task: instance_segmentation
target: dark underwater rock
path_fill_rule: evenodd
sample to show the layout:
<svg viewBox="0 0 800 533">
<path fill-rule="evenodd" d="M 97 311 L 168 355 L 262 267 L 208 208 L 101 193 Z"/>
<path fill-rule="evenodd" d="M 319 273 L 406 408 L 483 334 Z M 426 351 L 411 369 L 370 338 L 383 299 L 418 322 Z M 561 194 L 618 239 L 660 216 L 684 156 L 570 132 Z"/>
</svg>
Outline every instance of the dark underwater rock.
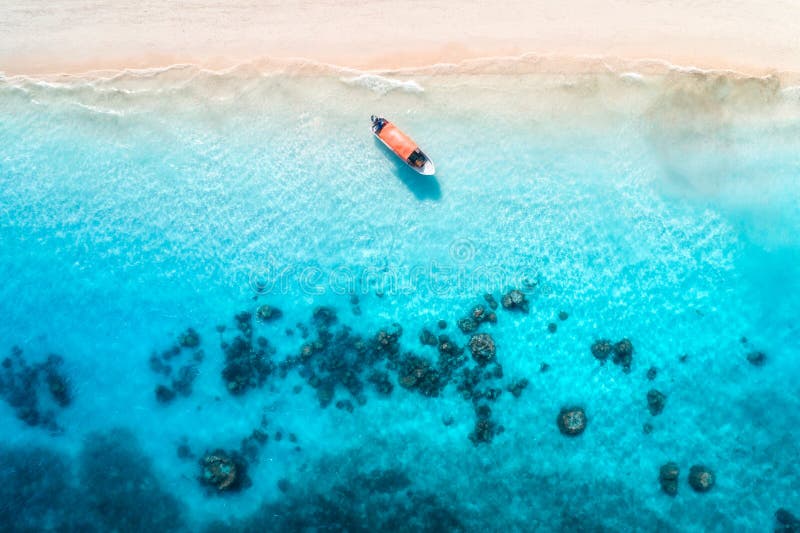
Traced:
<svg viewBox="0 0 800 533">
<path fill-rule="evenodd" d="M 231 492 L 240 490 L 249 486 L 250 482 L 246 472 L 247 466 L 242 457 L 235 452 L 228 452 L 221 449 L 217 449 L 212 452 L 208 453 L 200 460 L 201 474 L 199 480 L 202 484 L 213 489 L 217 492 Z"/>
<path fill-rule="evenodd" d="M 230 393 L 236 395 L 244 394 L 249 389 L 261 386 L 274 369 L 274 363 L 270 361 L 266 352 L 262 349 L 254 351 L 252 345 L 239 336 L 225 350 L 225 365 L 222 372 L 222 376 Z"/>
<path fill-rule="evenodd" d="M 800 533 L 800 519 L 784 508 L 779 508 L 775 513 L 775 518 L 778 525 L 774 528 L 775 533 Z"/>
<path fill-rule="evenodd" d="M 663 492 L 671 496 L 676 496 L 678 491 L 679 469 L 677 464 L 673 462 L 668 462 L 660 467 L 659 480 L 660 485 Z"/>
<path fill-rule="evenodd" d="M 247 390 L 262 386 L 268 377 L 274 372 L 277 365 L 269 358 L 275 350 L 265 338 L 254 347 L 253 341 L 252 314 L 248 312 L 243 312 L 236 315 L 237 329 L 241 332 L 229 343 L 222 342 L 222 346 L 225 357 L 225 362 L 222 372 L 223 380 L 229 393 L 236 395 L 244 394 Z M 194 371 L 187 369 L 188 375 L 181 381 L 185 384 L 188 380 L 189 386 L 194 378 Z"/>
<path fill-rule="evenodd" d="M 42 368 L 49 393 L 54 402 L 61 408 L 67 407 L 71 404 L 72 398 L 70 384 L 65 375 L 60 370 L 63 361 L 60 356 L 50 355 Z"/>
<path fill-rule="evenodd" d="M 64 432 L 55 419 L 58 410 L 68 407 L 72 401 L 72 394 L 70 382 L 62 371 L 63 357 L 53 354 L 49 355 L 44 362 L 31 364 L 25 358 L 21 349 L 14 347 L 9 357 L 3 359 L 0 371 L 0 395 L 13 410 L 18 419 L 30 426 L 39 426 L 54 433 Z"/>
<path fill-rule="evenodd" d="M 446 335 L 440 335 L 438 338 L 438 350 L 441 357 L 447 358 L 451 358 L 459 356 L 463 352 L 463 348 L 458 346 Z"/>
<path fill-rule="evenodd" d="M 755 366 L 762 366 L 766 364 L 767 358 L 766 353 L 759 351 L 752 351 L 747 354 L 747 361 L 751 364 Z"/>
<path fill-rule="evenodd" d="M 236 326 L 237 328 L 245 338 L 249 340 L 252 339 L 253 330 L 252 327 L 252 313 L 244 311 L 235 315 Z"/>
<path fill-rule="evenodd" d="M 406 354 L 401 362 L 399 372 L 399 381 L 402 386 L 409 389 L 416 390 L 426 396 L 438 396 L 445 383 L 437 369 L 427 360 L 412 354 Z"/>
<path fill-rule="evenodd" d="M 593 356 L 601 362 L 605 362 L 612 353 L 613 351 L 613 347 L 611 341 L 607 339 L 601 339 L 594 342 L 591 346 L 591 352 Z"/>
<path fill-rule="evenodd" d="M 478 324 L 474 319 L 470 317 L 466 317 L 458 320 L 457 323 L 458 328 L 465 334 L 471 333 L 477 330 Z"/>
<path fill-rule="evenodd" d="M 420 332 L 420 343 L 423 345 L 438 346 L 438 338 L 431 331 L 425 328 Z"/>
<path fill-rule="evenodd" d="M 469 342 L 469 347 L 471 351 L 473 359 L 481 365 L 486 365 L 494 360 L 496 352 L 496 348 L 494 340 L 489 334 L 483 333 L 481 334 L 473 335 Z"/>
<path fill-rule="evenodd" d="M 556 333 L 558 327 L 556 323 L 552 323 L 552 322 L 548 324 L 547 328 L 549 333 Z"/>
<path fill-rule="evenodd" d="M 448 335 L 439 335 L 439 348 L 438 367 L 444 379 L 449 380 L 455 374 L 458 369 L 466 363 L 467 359 L 463 354 L 464 350 L 449 339 Z"/>
<path fill-rule="evenodd" d="M 368 381 L 374 385 L 378 393 L 382 395 L 387 396 L 391 394 L 394 386 L 390 380 L 388 372 L 379 371 L 375 371 L 369 376 Z"/>
<path fill-rule="evenodd" d="M 338 400 L 335 405 L 336 408 L 341 410 L 345 410 L 352 413 L 355 407 L 354 407 L 353 403 L 349 400 Z"/>
<path fill-rule="evenodd" d="M 715 473 L 709 468 L 702 465 L 694 465 L 690 468 L 688 480 L 691 487 L 698 492 L 706 492 L 712 489 L 715 484 Z"/>
<path fill-rule="evenodd" d="M 336 310 L 331 307 L 321 306 L 315 308 L 312 313 L 312 318 L 317 327 L 323 326 L 330 327 L 338 321 Z"/>
<path fill-rule="evenodd" d="M 386 329 L 381 329 L 375 336 L 372 342 L 374 351 L 378 353 L 379 357 L 384 357 L 394 355 L 399 352 L 399 340 L 402 334 L 402 328 L 397 324 L 392 330 Z"/>
<path fill-rule="evenodd" d="M 178 341 L 180 346 L 186 348 L 194 348 L 198 347 L 201 341 L 199 334 L 192 328 L 188 328 L 186 331 L 179 336 Z"/>
<path fill-rule="evenodd" d="M 613 348 L 614 353 L 613 362 L 623 367 L 623 371 L 629 372 L 631 367 L 634 350 L 633 344 L 629 339 L 625 338 L 615 344 Z"/>
<path fill-rule="evenodd" d="M 663 410 L 665 406 L 666 400 L 666 396 L 662 393 L 655 389 L 650 389 L 647 394 L 647 402 L 648 408 L 650 412 L 653 416 L 659 415 Z"/>
<path fill-rule="evenodd" d="M 491 311 L 487 311 L 485 307 L 479 304 L 472 308 L 468 316 L 461 320 L 466 321 L 471 320 L 474 327 L 468 331 L 462 328 L 463 333 L 468 333 L 480 326 L 483 322 L 496 323 L 497 321 L 497 317 L 495 313 Z"/>
<path fill-rule="evenodd" d="M 483 443 L 490 443 L 496 435 L 502 432 L 503 428 L 491 420 L 491 408 L 487 405 L 481 405 L 476 408 L 476 413 L 477 417 L 473 431 L 468 436 L 470 440 L 475 445 Z"/>
<path fill-rule="evenodd" d="M 168 387 L 163 385 L 158 385 L 155 390 L 156 399 L 160 403 L 168 403 L 175 399 L 176 395 L 174 391 Z"/>
<path fill-rule="evenodd" d="M 654 380 L 657 376 L 658 371 L 656 367 L 650 367 L 647 372 L 646 377 L 650 381 Z"/>
<path fill-rule="evenodd" d="M 508 389 L 516 399 L 517 398 L 520 397 L 523 390 L 527 387 L 529 383 L 527 379 L 523 378 L 513 382 L 509 385 Z"/>
<path fill-rule="evenodd" d="M 525 313 L 529 313 L 529 303 L 524 293 L 519 290 L 515 289 L 502 296 L 501 303 L 504 309 L 509 310 L 518 310 Z"/>
<path fill-rule="evenodd" d="M 478 323 L 480 323 L 486 320 L 488 313 L 483 305 L 477 305 L 472 308 L 470 313 L 470 317 Z"/>
<path fill-rule="evenodd" d="M 269 305 L 261 305 L 257 310 L 256 315 L 258 319 L 264 322 L 268 322 L 276 320 L 283 316 L 283 312 L 279 309 Z"/>
<path fill-rule="evenodd" d="M 581 407 L 576 406 L 572 407 L 565 407 L 560 410 L 557 419 L 557 424 L 561 433 L 568 436 L 575 436 L 579 435 L 584 431 L 587 424 L 587 418 L 584 409 Z"/>
<path fill-rule="evenodd" d="M 496 433 L 496 424 L 490 419 L 479 419 L 475 422 L 474 430 L 468 436 L 475 446 L 481 443 L 490 443 Z"/>
<path fill-rule="evenodd" d="M 320 383 L 316 388 L 317 398 L 320 404 L 320 407 L 325 408 L 330 405 L 333 400 L 335 393 L 335 384 L 330 381 L 331 380 L 327 380 Z"/>
<path fill-rule="evenodd" d="M 569 318 L 569 314 L 568 313 L 564 311 L 560 311 L 558 315 L 559 320 L 564 321 L 565 321 Z"/>
<path fill-rule="evenodd" d="M 180 368 L 175 379 L 173 380 L 172 387 L 175 392 L 185 397 L 191 396 L 193 383 L 199 374 L 198 367 L 194 364 L 189 364 Z"/>
<path fill-rule="evenodd" d="M 487 293 L 483 295 L 484 299 L 492 310 L 496 310 L 498 308 L 498 304 L 496 300 L 492 294 L 491 293 Z"/>
<path fill-rule="evenodd" d="M 182 443 L 177 446 L 176 453 L 177 457 L 181 459 L 190 459 L 194 457 L 189 446 L 185 443 Z"/>
</svg>

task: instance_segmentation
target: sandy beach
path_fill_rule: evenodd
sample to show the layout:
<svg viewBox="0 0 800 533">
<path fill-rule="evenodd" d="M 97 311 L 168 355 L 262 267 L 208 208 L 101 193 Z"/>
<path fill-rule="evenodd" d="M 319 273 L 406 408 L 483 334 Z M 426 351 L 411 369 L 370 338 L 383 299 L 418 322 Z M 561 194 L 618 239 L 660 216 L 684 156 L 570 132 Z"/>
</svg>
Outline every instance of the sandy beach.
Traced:
<svg viewBox="0 0 800 533">
<path fill-rule="evenodd" d="M 41 74 L 85 72 L 89 70 L 156 67 L 179 63 L 191 63 L 211 68 L 222 68 L 258 59 L 296 57 L 364 69 L 382 69 L 455 62 L 471 58 L 532 53 L 564 56 L 602 56 L 632 59 L 657 59 L 678 65 L 710 69 L 729 69 L 757 76 L 777 71 L 800 71 L 800 35 L 789 21 L 800 21 L 800 4 L 787 0 L 765 3 L 752 0 L 721 2 L 604 0 L 600 2 L 577 0 L 557 2 L 511 0 L 498 4 L 482 0 L 468 3 L 411 1 L 407 2 L 275 2 L 203 0 L 189 4 L 146 0 L 140 3 L 61 0 L 51 2 L 36 0 L 27 3 L 0 7 L 0 71 L 10 74 Z"/>
</svg>

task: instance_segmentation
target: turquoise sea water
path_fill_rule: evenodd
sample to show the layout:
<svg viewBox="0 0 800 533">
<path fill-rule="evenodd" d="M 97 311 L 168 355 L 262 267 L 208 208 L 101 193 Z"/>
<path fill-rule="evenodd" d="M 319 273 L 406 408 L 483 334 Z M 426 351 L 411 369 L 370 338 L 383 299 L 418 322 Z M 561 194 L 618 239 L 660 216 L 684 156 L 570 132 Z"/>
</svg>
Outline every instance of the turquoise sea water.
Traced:
<svg viewBox="0 0 800 533">
<path fill-rule="evenodd" d="M 778 507 L 800 514 L 798 318 L 800 307 L 800 94 L 775 80 L 669 70 L 656 75 L 426 72 L 382 77 L 335 70 L 268 72 L 246 67 L 221 73 L 177 67 L 93 78 L 36 80 L 0 76 L 0 338 L 3 357 L 0 410 L 2 530 L 493 531 L 769 531 Z M 496 309 L 497 322 L 479 325 L 496 343 L 496 362 L 479 367 L 456 323 L 489 293 L 498 301 L 513 288 L 525 292 L 530 311 Z M 414 136 L 438 166 L 435 179 L 417 176 L 397 163 L 370 135 L 368 116 L 381 113 Z M 277 320 L 243 319 L 248 364 L 263 364 L 261 378 L 239 394 L 229 392 L 225 353 L 240 335 L 235 316 L 267 304 L 283 311 Z M 218 450 L 238 459 L 239 491 L 203 486 L 201 458 Z M 593 342 L 628 338 L 635 347 L 630 371 L 592 357 Z M 451 375 L 437 367 L 438 349 L 420 342 L 423 328 L 466 349 Z M 589 423 L 578 437 L 562 436 L 556 423 L 559 409 L 583 406 Z M 694 492 L 686 479 L 696 463 L 713 469 L 717 484 L 707 493 Z M 481 367 L 475 391 L 502 390 L 498 398 L 465 399 L 462 371 Z M 421 364 L 413 356 L 427 358 L 436 396 L 403 378 Z M 660 489 L 659 468 L 670 460 L 680 467 L 677 496 Z M 192 385 L 165 403 L 154 392 L 182 377 Z M 491 407 L 492 439 L 469 439 L 486 410 Z M 166 355 L 189 327 L 197 331 L 201 344 Z M 375 340 L 379 330 L 397 331 L 402 328 L 393 356 Z M 652 388 L 667 396 L 662 413 L 651 415 L 646 397 Z M 369 378 L 377 370 L 394 386 L 388 396 Z M 322 326 L 319 306 L 335 309 L 337 322 Z M 767 355 L 761 366 L 747 361 L 754 351 Z M 529 384 L 515 395 L 509 389 L 524 378 Z M 302 360 L 303 345 L 316 341 L 309 357 Z"/>
</svg>

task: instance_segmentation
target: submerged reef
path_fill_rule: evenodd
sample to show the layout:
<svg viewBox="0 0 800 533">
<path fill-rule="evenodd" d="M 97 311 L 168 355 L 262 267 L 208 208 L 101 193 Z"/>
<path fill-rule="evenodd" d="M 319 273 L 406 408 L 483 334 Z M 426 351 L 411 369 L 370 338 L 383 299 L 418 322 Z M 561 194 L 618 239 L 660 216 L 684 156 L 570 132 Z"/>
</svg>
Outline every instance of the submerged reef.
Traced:
<svg viewBox="0 0 800 533">
<path fill-rule="evenodd" d="M 746 358 L 749 363 L 755 366 L 764 366 L 767 361 L 767 357 L 765 353 L 761 351 L 752 351 L 747 354 Z"/>
<path fill-rule="evenodd" d="M 624 372 L 630 372 L 633 358 L 634 348 L 632 342 L 626 338 L 618 342 L 614 346 L 614 353 L 613 362 L 618 365 L 622 366 Z"/>
<path fill-rule="evenodd" d="M 128 430 L 113 430 L 108 432 L 89 435 L 80 456 L 80 472 L 81 486 L 87 491 L 85 502 L 90 514 L 96 518 L 96 523 L 102 531 L 166 531 L 182 529 L 183 508 L 176 498 L 160 486 L 160 479 L 152 467 L 150 459 L 142 453 L 134 436 Z"/>
<path fill-rule="evenodd" d="M 529 303 L 525 294 L 521 290 L 515 289 L 503 295 L 501 299 L 502 307 L 507 310 L 516 310 L 525 313 L 529 313 Z"/>
<path fill-rule="evenodd" d="M 317 307 L 288 331 L 277 325 L 284 314 L 270 304 L 236 313 L 233 326 L 217 326 L 221 350 L 208 354 L 225 357 L 218 387 L 257 402 L 279 390 L 283 379 L 295 394 L 308 394 L 310 386 L 321 408 L 335 407 L 343 419 L 370 401 L 384 401 L 393 394 L 414 394 L 421 403 L 456 396 L 471 405 L 471 410 L 449 409 L 434 418 L 439 431 L 452 431 L 457 426 L 480 453 L 485 447 L 505 445 L 504 409 L 526 408 L 553 374 L 503 375 L 503 347 L 514 341 L 504 336 L 502 345 L 496 346 L 492 324 L 499 320 L 493 309 L 501 306 L 509 311 L 530 312 L 523 292 L 511 291 L 498 303 L 491 294 L 485 295 L 485 304 L 473 304 L 447 333 L 447 321 L 434 319 L 409 339 L 398 322 L 358 334 L 340 319 L 334 307 Z M 441 492 L 429 493 L 415 486 L 410 468 L 356 471 L 341 476 L 338 464 L 326 466 L 333 473 L 321 488 L 302 476 L 318 475 L 304 466 L 300 470 L 288 469 L 272 478 L 279 500 L 265 500 L 257 513 L 238 520 L 227 517 L 209 527 L 208 531 L 316 531 L 450 531 L 473 530 L 472 525 L 504 526 L 499 522 L 466 519 L 470 514 Z M 142 456 L 132 436 L 123 430 L 90 435 L 78 462 L 79 477 L 70 476 L 71 463 L 55 455 L 41 461 L 55 472 L 42 472 L 29 464 L 32 481 L 17 493 L 7 486 L 8 498 L 26 499 L 37 505 L 31 485 L 59 487 L 63 499 L 55 499 L 47 522 L 65 530 L 107 531 L 187 530 L 180 501 L 165 491 L 148 458 Z M 184 477 L 203 489 L 211 506 L 215 498 L 238 498 L 235 494 L 252 486 L 250 476 L 265 447 L 301 452 L 294 427 L 267 425 L 277 405 L 266 399 L 260 425 L 244 436 L 238 448 L 225 441 L 199 443 L 191 432 L 169 444 L 169 454 Z M 204 337 L 191 327 L 172 339 L 167 349 L 150 357 L 150 368 L 158 380 L 155 396 L 163 404 L 190 395 L 204 357 Z M 33 372 L 17 352 L 3 367 L 4 392 L 10 367 L 21 379 L 41 371 L 41 388 L 56 407 L 69 405 L 72 396 L 57 359 Z M 598 530 L 604 519 L 593 515 L 594 507 L 572 509 L 571 494 L 563 496 L 561 517 L 544 525 L 565 530 Z M 609 360 L 629 372 L 633 361 L 634 344 L 626 337 L 617 342 L 600 338 L 591 345 L 591 354 L 602 364 Z M 567 405 L 559 410 L 555 421 L 560 433 L 574 439 L 584 432 L 589 421 L 583 405 Z M 658 484 L 666 495 L 677 496 L 680 473 L 677 463 L 669 462 L 659 467 Z M 688 482 L 695 491 L 706 492 L 715 485 L 715 473 L 697 464 L 689 470 Z M 277 354 L 275 331 L 302 337 L 289 354 Z M 663 411 L 667 396 L 653 388 L 647 394 L 647 408 L 654 417 Z M 655 380 L 659 372 L 652 366 L 641 379 Z M 99 480 L 103 470 L 114 464 L 110 480 Z M 32 517 L 30 530 L 41 529 L 43 523 Z M 556 358 L 555 378 L 565 367 Z M 269 487 L 255 487 L 247 497 L 256 495 Z M 526 335 L 546 335 L 541 326 Z M 133 508 L 149 510 L 141 516 L 133 515 Z M 646 434 L 654 427 L 648 423 L 642 428 Z M 532 364 L 537 365 L 540 357 L 533 353 Z M 541 362 L 541 373 L 551 367 Z M 789 524 L 791 515 L 780 515 Z M 7 461 L 25 461 L 15 456 Z M 510 316 L 501 312 L 500 321 Z"/>
<path fill-rule="evenodd" d="M 602 363 L 606 361 L 611 354 L 613 350 L 613 346 L 611 341 L 607 339 L 601 339 L 596 341 L 592 344 L 590 348 L 592 355 Z"/>
<path fill-rule="evenodd" d="M 800 520 L 793 514 L 789 511 L 783 508 L 779 508 L 775 513 L 776 526 L 774 529 L 774 533 L 800 533 Z"/>
<path fill-rule="evenodd" d="M 256 310 L 256 315 L 258 319 L 264 322 L 268 322 L 276 320 L 284 316 L 281 310 L 272 306 L 266 304 L 261 306 Z"/>
<path fill-rule="evenodd" d="M 276 352 L 266 337 L 257 337 L 254 344 L 253 317 L 252 313 L 245 311 L 235 315 L 236 328 L 239 333 L 229 342 L 221 341 L 221 347 L 225 356 L 225 363 L 222 374 L 226 389 L 230 394 L 241 395 L 251 389 L 260 388 L 277 367 L 270 357 Z"/>
<path fill-rule="evenodd" d="M 706 466 L 700 465 L 694 465 L 690 468 L 688 480 L 691 487 L 698 492 L 706 492 L 712 489 L 715 484 L 716 480 L 714 472 Z"/>
<path fill-rule="evenodd" d="M 201 471 L 199 479 L 202 484 L 210 488 L 212 493 L 233 492 L 241 490 L 250 486 L 251 482 L 247 474 L 247 461 L 237 452 L 218 449 L 205 454 L 199 462 Z"/>
<path fill-rule="evenodd" d="M 297 353 L 278 360 L 270 342 L 266 337 L 257 335 L 252 313 L 246 311 L 236 314 L 236 334 L 229 342 L 224 339 L 225 327 L 219 327 L 226 364 L 223 370 L 223 380 L 228 391 L 237 395 L 262 386 L 270 379 L 284 379 L 294 370 L 314 390 L 320 406 L 325 409 L 331 405 L 349 413 L 368 402 L 367 387 L 373 388 L 378 398 L 391 396 L 395 389 L 395 384 L 426 397 L 437 397 L 452 382 L 463 398 L 471 402 L 476 415 L 476 428 L 470 437 L 475 443 L 488 442 L 503 429 L 490 419 L 491 409 L 480 407 L 479 402 L 494 402 L 508 389 L 518 398 L 529 380 L 522 378 L 508 384 L 502 383 L 503 370 L 496 357 L 497 348 L 491 335 L 487 333 L 474 333 L 467 342 L 474 364 L 464 354 L 466 348 L 447 334 L 436 335 L 425 327 L 418 336 L 423 351 L 435 348 L 434 357 L 421 352 L 401 350 L 402 325 L 396 323 L 380 329 L 370 337 L 357 334 L 348 326 L 340 323 L 336 310 L 328 306 L 315 307 L 307 324 L 298 323 L 297 327 L 305 341 Z M 494 323 L 498 318 L 482 304 L 472 305 L 467 318 L 477 327 L 484 323 Z M 276 307 L 260 306 L 255 316 L 263 315 L 260 324 L 276 320 Z M 156 394 L 166 402 L 174 398 L 174 389 L 160 387 Z M 437 322 L 438 329 L 446 329 L 447 323 L 442 320 Z M 515 293 L 512 298 L 520 305 L 523 300 Z M 487 298 L 487 303 L 492 307 L 494 300 Z"/>
<path fill-rule="evenodd" d="M 73 509 L 82 504 L 82 498 L 77 498 L 74 491 L 70 460 L 48 449 L 37 448 L 14 448 L 0 449 L 0 499 L 3 503 L 3 511 L 0 515 L 0 531 L 41 531 L 46 529 L 50 523 L 55 526 L 54 530 L 77 531 L 85 517 Z M 95 531 L 90 522 L 87 531 Z"/>
<path fill-rule="evenodd" d="M 633 360 L 634 348 L 633 344 L 629 339 L 625 338 L 616 343 L 612 343 L 609 339 L 601 339 L 597 340 L 591 345 L 590 350 L 594 358 L 604 364 L 611 355 L 613 363 L 622 367 L 624 373 L 630 373 Z"/>
<path fill-rule="evenodd" d="M 647 403 L 650 414 L 654 416 L 659 415 L 664 409 L 666 402 L 666 396 L 658 390 L 654 389 L 650 389 L 647 394 Z"/>
<path fill-rule="evenodd" d="M 427 360 L 418 356 L 411 354 L 407 354 L 400 360 L 399 378 L 400 384 L 405 388 L 418 390 L 422 394 L 426 396 L 438 396 L 441 390 L 446 383 L 439 371 Z"/>
<path fill-rule="evenodd" d="M 178 340 L 180 347 L 185 348 L 195 348 L 199 346 L 201 341 L 198 333 L 192 328 L 188 328 L 187 331 L 180 335 Z"/>
<path fill-rule="evenodd" d="M 557 425 L 561 433 L 568 436 L 576 436 L 581 434 L 586 429 L 587 419 L 584 408 L 575 406 L 577 407 L 563 407 L 560 411 L 557 418 Z"/>
<path fill-rule="evenodd" d="M 48 355 L 44 362 L 30 364 L 19 347 L 13 347 L 9 356 L 3 359 L 0 371 L 0 395 L 12 408 L 17 418 L 29 426 L 39 426 L 53 433 L 60 433 L 64 429 L 57 423 L 57 413 L 71 404 L 73 396 L 70 383 L 62 369 L 63 357 L 54 354 Z"/>
<path fill-rule="evenodd" d="M 469 438 L 475 445 L 482 443 L 490 443 L 495 436 L 503 432 L 504 428 L 496 423 L 491 418 L 492 413 L 491 408 L 487 405 L 480 405 L 475 408 L 477 418 L 475 424 L 473 432 L 470 433 Z"/>
<path fill-rule="evenodd" d="M 206 533 L 273 531 L 337 531 L 353 533 L 370 533 L 376 531 L 411 531 L 427 533 L 466 531 L 465 525 L 459 517 L 461 510 L 453 507 L 438 495 L 421 490 L 412 490 L 413 482 L 407 476 L 403 468 L 350 473 L 331 486 L 324 480 L 309 480 L 302 483 L 293 483 L 288 480 L 281 480 L 278 484 L 283 496 L 279 501 L 265 503 L 252 515 L 232 523 L 218 522 L 212 524 L 206 529 Z M 330 461 L 339 462 L 343 459 L 331 458 Z"/>
<path fill-rule="evenodd" d="M 163 488 L 149 458 L 143 455 L 134 436 L 126 430 L 116 430 L 88 435 L 76 459 L 44 448 L 20 448 L 0 449 L 0 500 L 7 506 L 0 516 L 0 531 L 79 531 L 89 533 L 112 531 L 144 532 L 149 531 L 188 531 L 184 522 L 184 509 L 177 499 Z"/>
<path fill-rule="evenodd" d="M 464 333 L 470 333 L 474 332 L 484 323 L 491 323 L 493 324 L 497 322 L 497 315 L 492 311 L 487 311 L 483 305 L 479 304 L 472 308 L 468 315 L 458 320 L 457 324 L 460 330 Z"/>
<path fill-rule="evenodd" d="M 201 339 L 199 334 L 191 327 L 178 336 L 177 343 L 169 348 L 158 353 L 152 353 L 149 360 L 150 368 L 154 373 L 170 379 L 167 383 L 158 384 L 155 388 L 155 397 L 158 402 L 164 404 L 172 402 L 178 396 L 189 397 L 193 390 L 193 384 L 199 373 L 199 367 L 205 357 L 204 351 L 200 349 Z M 173 372 L 173 365 L 180 365 L 177 371 Z"/>
<path fill-rule="evenodd" d="M 488 334 L 483 333 L 481 334 L 474 335 L 470 338 L 469 345 L 473 359 L 481 365 L 485 365 L 493 361 L 496 353 L 496 349 L 494 339 Z"/>
<path fill-rule="evenodd" d="M 529 382 L 526 378 L 522 378 L 522 379 L 512 382 L 507 388 L 508 391 L 511 392 L 514 397 L 517 398 L 521 396 L 523 390 L 528 386 Z"/>
<path fill-rule="evenodd" d="M 679 468 L 677 464 L 673 462 L 668 462 L 660 467 L 659 476 L 659 482 L 663 492 L 671 496 L 675 496 L 678 491 Z"/>
</svg>

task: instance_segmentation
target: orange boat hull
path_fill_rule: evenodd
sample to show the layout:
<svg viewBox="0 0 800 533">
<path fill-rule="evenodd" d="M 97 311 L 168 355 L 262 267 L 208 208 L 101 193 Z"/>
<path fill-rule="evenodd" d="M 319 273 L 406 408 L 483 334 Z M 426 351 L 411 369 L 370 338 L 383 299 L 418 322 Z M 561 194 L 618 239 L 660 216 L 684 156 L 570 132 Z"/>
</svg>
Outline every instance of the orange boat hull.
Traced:
<svg viewBox="0 0 800 533">
<path fill-rule="evenodd" d="M 385 121 L 378 132 L 373 125 L 373 131 L 378 139 L 379 139 L 393 152 L 409 166 L 421 174 L 428 175 L 433 175 L 435 171 L 433 163 L 421 150 L 414 140 L 392 123 L 388 121 Z"/>
</svg>

